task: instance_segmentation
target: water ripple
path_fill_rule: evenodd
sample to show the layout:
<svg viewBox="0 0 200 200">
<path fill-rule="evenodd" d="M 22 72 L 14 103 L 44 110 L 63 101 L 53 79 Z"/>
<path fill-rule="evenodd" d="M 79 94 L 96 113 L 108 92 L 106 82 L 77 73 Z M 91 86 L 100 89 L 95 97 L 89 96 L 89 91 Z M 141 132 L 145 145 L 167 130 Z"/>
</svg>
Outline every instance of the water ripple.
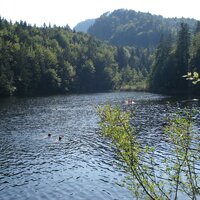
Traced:
<svg viewBox="0 0 200 200">
<path fill-rule="evenodd" d="M 162 150 L 166 151 L 167 145 L 162 145 L 167 140 L 160 127 L 163 121 L 166 108 L 165 99 L 166 97 L 149 93 L 143 93 L 125 92 L 123 93 L 108 93 L 85 95 L 60 96 L 29 98 L 11 98 L 4 101 L 3 99 L 0 104 L 0 151 L 1 155 L 0 160 L 0 195 L 2 200 L 12 200 L 10 199 L 23 200 L 28 199 L 33 200 L 50 199 L 91 200 L 96 199 L 100 200 L 115 199 L 125 200 L 132 199 L 132 193 L 125 188 L 119 186 L 120 181 L 124 178 L 124 172 L 117 168 L 118 161 L 114 151 L 110 147 L 109 142 L 98 133 L 98 118 L 96 114 L 96 106 L 105 104 L 108 101 L 114 104 L 122 105 L 123 100 L 135 98 L 136 104 L 134 108 L 137 112 L 137 123 L 143 126 L 139 136 L 142 142 L 158 144 L 156 145 L 162 149 L 157 153 L 162 155 Z M 63 137 L 59 142 L 59 136 Z M 47 137 L 50 132 L 51 136 Z"/>
</svg>

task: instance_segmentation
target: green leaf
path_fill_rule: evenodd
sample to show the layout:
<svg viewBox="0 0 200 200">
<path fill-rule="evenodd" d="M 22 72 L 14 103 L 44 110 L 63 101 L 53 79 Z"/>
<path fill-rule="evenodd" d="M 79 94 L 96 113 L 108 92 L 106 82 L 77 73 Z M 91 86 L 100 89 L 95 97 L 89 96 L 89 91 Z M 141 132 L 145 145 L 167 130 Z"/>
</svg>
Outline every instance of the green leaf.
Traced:
<svg viewBox="0 0 200 200">
<path fill-rule="evenodd" d="M 199 78 L 199 74 L 196 72 L 194 72 L 193 75 L 194 78 L 197 79 Z"/>
</svg>

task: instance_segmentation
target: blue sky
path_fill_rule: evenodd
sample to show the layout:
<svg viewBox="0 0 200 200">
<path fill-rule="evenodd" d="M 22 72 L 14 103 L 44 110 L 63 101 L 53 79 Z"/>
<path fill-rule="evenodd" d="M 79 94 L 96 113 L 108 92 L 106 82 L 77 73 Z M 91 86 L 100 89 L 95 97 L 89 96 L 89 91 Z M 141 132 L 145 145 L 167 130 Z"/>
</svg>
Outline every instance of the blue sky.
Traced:
<svg viewBox="0 0 200 200">
<path fill-rule="evenodd" d="M 159 14 L 165 17 L 185 17 L 194 18 L 200 20 L 200 13 L 199 8 L 200 0 L 0 0 L 0 15 L 8 20 L 17 21 L 21 20 L 26 21 L 31 24 L 35 24 L 39 26 L 44 23 L 49 24 L 49 23 L 64 26 L 67 24 L 72 28 L 79 22 L 86 19 L 95 18 L 108 11 L 112 11 L 120 8 L 131 9 L 137 11 L 145 12 L 149 12 L 153 14 Z"/>
</svg>

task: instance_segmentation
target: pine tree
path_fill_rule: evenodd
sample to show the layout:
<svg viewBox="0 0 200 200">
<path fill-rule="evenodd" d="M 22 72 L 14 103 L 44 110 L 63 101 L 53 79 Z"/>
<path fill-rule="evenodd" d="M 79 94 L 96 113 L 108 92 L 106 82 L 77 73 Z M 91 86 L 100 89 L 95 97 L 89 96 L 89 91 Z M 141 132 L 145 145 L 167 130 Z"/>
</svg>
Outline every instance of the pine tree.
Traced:
<svg viewBox="0 0 200 200">
<path fill-rule="evenodd" d="M 155 58 L 153 66 L 153 69 L 151 77 L 151 81 L 150 85 L 152 90 L 155 91 L 161 92 L 168 91 L 172 89 L 173 81 L 169 81 L 169 79 L 173 79 L 173 73 L 170 72 L 173 70 L 173 67 L 169 64 L 171 59 L 170 60 L 171 57 L 170 52 L 171 54 L 172 43 L 170 35 L 168 38 L 167 36 L 167 38 L 162 35 L 158 46 L 155 54 Z"/>
<path fill-rule="evenodd" d="M 176 76 L 177 90 L 181 90 L 181 91 L 185 90 L 188 86 L 188 82 L 185 79 L 181 78 L 183 75 L 187 74 L 188 71 L 190 71 L 189 66 L 189 61 L 190 57 L 189 53 L 190 43 L 190 37 L 189 28 L 188 24 L 184 23 L 181 23 L 181 28 L 179 32 L 178 37 L 177 46 L 175 56 L 176 54 Z"/>
</svg>

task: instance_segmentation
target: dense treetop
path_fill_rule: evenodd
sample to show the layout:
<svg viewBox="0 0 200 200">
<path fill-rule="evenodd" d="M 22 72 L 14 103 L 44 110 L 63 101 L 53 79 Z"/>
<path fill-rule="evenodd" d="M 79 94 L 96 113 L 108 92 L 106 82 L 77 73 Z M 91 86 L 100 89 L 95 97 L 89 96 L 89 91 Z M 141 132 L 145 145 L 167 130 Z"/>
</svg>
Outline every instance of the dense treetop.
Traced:
<svg viewBox="0 0 200 200">
<path fill-rule="evenodd" d="M 43 27 L 33 27 L 24 22 L 11 23 L 0 17 L 0 96 L 17 95 L 37 95 L 73 92 L 85 92 L 104 91 L 117 89 L 126 84 L 133 84 L 143 79 L 149 69 L 151 62 L 149 59 L 150 52 L 146 49 L 140 49 L 132 47 L 122 47 L 118 48 L 97 40 L 86 34 L 73 32 L 68 26 L 64 27 L 53 27 L 44 25 Z M 148 58 L 141 62 L 142 58 Z"/>
</svg>

